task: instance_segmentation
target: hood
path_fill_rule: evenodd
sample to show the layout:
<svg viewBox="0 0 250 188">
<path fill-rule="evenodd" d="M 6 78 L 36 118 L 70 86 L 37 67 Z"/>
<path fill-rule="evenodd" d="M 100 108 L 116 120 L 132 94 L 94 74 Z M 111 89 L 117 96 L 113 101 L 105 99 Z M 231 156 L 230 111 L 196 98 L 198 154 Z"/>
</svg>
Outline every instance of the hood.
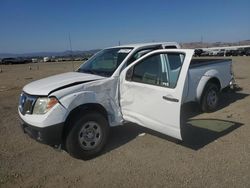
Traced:
<svg viewBox="0 0 250 188">
<path fill-rule="evenodd" d="M 83 83 L 97 80 L 106 78 L 101 76 L 96 75 L 83 73 L 75 72 L 68 72 L 70 73 L 57 74 L 59 75 L 52 76 L 39 80 L 32 82 L 31 83 L 26 85 L 23 89 L 23 91 L 31 95 L 35 95 L 46 96 L 55 91 L 61 89 Z"/>
</svg>

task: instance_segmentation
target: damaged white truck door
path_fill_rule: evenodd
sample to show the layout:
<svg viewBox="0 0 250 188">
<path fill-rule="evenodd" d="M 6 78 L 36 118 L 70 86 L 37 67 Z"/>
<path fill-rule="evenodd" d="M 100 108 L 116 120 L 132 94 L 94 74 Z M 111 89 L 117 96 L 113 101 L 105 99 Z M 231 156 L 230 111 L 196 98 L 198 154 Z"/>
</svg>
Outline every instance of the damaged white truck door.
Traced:
<svg viewBox="0 0 250 188">
<path fill-rule="evenodd" d="M 193 55 L 194 50 L 172 49 L 167 50 L 158 50 L 151 52 L 145 56 L 144 56 L 133 63 L 124 70 L 121 75 L 120 88 L 120 101 L 121 109 L 124 120 L 135 123 L 178 139 L 182 139 L 180 127 L 180 113 L 183 95 L 184 86 L 187 75 L 190 62 Z"/>
</svg>

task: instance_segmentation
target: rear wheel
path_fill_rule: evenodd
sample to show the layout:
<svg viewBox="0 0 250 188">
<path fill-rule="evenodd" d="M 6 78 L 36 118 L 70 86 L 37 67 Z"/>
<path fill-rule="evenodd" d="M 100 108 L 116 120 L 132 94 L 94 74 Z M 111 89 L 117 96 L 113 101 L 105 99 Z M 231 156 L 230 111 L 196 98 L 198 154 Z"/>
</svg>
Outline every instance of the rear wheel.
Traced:
<svg viewBox="0 0 250 188">
<path fill-rule="evenodd" d="M 98 155 L 104 147 L 107 141 L 107 140 L 109 133 L 109 127 L 107 119 L 101 114 L 94 112 L 90 112 L 92 113 L 88 113 L 74 121 L 73 126 L 68 135 L 66 139 L 66 148 L 70 155 L 76 158 L 83 159 L 85 160 L 90 159 Z"/>
<path fill-rule="evenodd" d="M 219 102 L 219 88 L 216 84 L 212 83 L 207 83 L 207 85 L 205 86 L 201 100 L 201 107 L 202 111 L 207 112 L 212 112 L 216 110 L 218 106 Z"/>
</svg>

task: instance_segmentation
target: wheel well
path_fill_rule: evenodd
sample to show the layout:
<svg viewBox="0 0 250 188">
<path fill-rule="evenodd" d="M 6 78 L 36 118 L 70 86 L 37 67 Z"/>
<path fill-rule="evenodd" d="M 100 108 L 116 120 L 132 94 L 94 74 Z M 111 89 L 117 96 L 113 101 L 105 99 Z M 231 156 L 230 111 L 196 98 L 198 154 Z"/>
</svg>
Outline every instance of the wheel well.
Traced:
<svg viewBox="0 0 250 188">
<path fill-rule="evenodd" d="M 207 84 L 212 83 L 216 85 L 217 85 L 219 90 L 221 89 L 221 85 L 219 79 L 215 77 L 213 77 L 209 79 L 204 86 L 201 94 L 199 98 L 198 97 L 198 102 L 201 103 L 201 101 L 204 95 L 205 89 L 207 85 Z"/>
<path fill-rule="evenodd" d="M 221 89 L 221 85 L 219 79 L 215 77 L 214 77 L 210 79 L 209 79 L 207 83 L 212 83 L 218 86 L 219 90 Z"/>
<path fill-rule="evenodd" d="M 102 105 L 95 103 L 87 103 L 89 104 L 84 104 L 79 106 L 72 110 L 71 111 L 67 117 L 65 123 L 62 134 L 62 138 L 64 142 L 66 137 L 67 137 L 68 133 L 73 126 L 75 124 L 71 123 L 74 122 L 79 115 L 88 112 L 96 112 L 102 114 L 107 120 L 108 122 L 108 114 L 106 110 Z"/>
</svg>

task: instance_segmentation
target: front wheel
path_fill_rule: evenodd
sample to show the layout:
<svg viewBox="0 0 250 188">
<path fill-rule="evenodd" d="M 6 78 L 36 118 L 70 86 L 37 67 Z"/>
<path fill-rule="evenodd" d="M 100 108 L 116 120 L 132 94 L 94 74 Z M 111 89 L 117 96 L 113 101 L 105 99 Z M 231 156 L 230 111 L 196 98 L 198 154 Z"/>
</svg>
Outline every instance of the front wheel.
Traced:
<svg viewBox="0 0 250 188">
<path fill-rule="evenodd" d="M 87 160 L 92 158 L 98 155 L 104 147 L 107 141 L 107 140 L 109 133 L 109 127 L 107 119 L 102 115 L 98 113 L 94 112 L 89 113 L 83 115 L 83 116 L 78 119 L 74 121 L 73 126 L 68 135 L 66 139 L 66 148 L 70 155 L 76 158 Z"/>
<path fill-rule="evenodd" d="M 217 85 L 213 83 L 208 83 L 204 89 L 203 94 L 201 100 L 201 108 L 203 112 L 212 112 L 216 110 L 218 106 L 219 102 L 219 89 Z"/>
</svg>

